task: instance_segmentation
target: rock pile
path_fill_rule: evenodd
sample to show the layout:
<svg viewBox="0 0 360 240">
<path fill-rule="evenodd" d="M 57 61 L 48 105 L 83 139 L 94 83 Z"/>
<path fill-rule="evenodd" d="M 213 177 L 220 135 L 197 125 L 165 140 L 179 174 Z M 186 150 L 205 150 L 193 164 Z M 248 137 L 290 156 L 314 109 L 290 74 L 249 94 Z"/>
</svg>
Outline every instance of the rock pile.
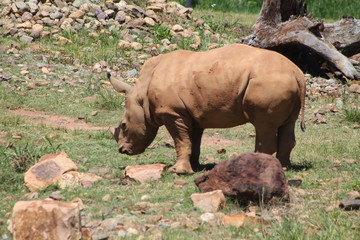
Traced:
<svg viewBox="0 0 360 240">
<path fill-rule="evenodd" d="M 212 34 L 210 27 L 201 20 L 194 19 L 191 15 L 192 9 L 183 6 L 175 2 L 168 2 L 165 0 L 149 0 L 144 8 L 132 4 L 128 4 L 126 1 L 110 0 L 105 1 L 85 0 L 77 0 L 73 1 L 61 0 L 48 1 L 32 0 L 4 0 L 0 5 L 0 26 L 3 30 L 0 34 L 18 37 L 22 42 L 30 42 L 38 38 L 57 33 L 62 30 L 69 31 L 75 31 L 83 29 L 90 31 L 98 30 L 109 31 L 125 31 L 120 34 L 124 36 L 124 40 L 119 43 L 119 47 L 141 50 L 142 46 L 137 43 L 133 43 L 133 37 L 124 35 L 130 31 L 136 35 L 142 35 L 147 36 L 153 32 L 149 28 L 153 27 L 157 24 L 165 24 L 165 27 L 171 35 L 179 38 L 184 37 L 193 37 L 192 49 L 196 49 L 200 47 L 201 41 L 198 33 L 194 31 L 196 27 L 201 27 L 215 42 L 219 41 L 220 35 Z M 171 45 L 170 41 L 166 41 L 162 44 L 170 49 L 168 50 L 174 50 L 178 46 Z M 177 23 L 181 20 L 182 23 L 191 20 L 192 26 L 182 26 Z M 153 39 L 145 36 L 144 42 L 152 43 Z"/>
</svg>

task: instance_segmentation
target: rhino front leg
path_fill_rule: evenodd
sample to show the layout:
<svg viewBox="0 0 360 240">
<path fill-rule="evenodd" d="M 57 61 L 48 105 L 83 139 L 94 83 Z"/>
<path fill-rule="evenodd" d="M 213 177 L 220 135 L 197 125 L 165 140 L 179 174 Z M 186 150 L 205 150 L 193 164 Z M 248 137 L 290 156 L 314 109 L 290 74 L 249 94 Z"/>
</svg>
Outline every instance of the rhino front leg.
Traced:
<svg viewBox="0 0 360 240">
<path fill-rule="evenodd" d="M 204 130 L 205 129 L 198 128 L 194 128 L 192 134 L 191 140 L 192 144 L 192 149 L 190 161 L 192 169 L 196 171 L 199 169 L 199 159 L 200 153 L 201 141 Z"/>
<path fill-rule="evenodd" d="M 190 160 L 192 152 L 192 144 L 190 135 L 191 131 L 191 121 L 179 116 L 170 116 L 168 115 L 163 118 L 163 122 L 165 126 L 174 140 L 177 157 L 176 163 L 169 169 L 169 171 L 180 174 L 193 174 L 194 172 L 192 169 Z"/>
</svg>

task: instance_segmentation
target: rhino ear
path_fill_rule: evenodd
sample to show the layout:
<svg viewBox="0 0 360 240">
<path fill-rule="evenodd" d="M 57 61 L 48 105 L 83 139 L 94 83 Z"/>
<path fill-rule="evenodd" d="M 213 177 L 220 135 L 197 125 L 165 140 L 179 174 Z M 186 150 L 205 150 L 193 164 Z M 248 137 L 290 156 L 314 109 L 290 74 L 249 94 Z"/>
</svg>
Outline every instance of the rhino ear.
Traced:
<svg viewBox="0 0 360 240">
<path fill-rule="evenodd" d="M 114 89 L 118 92 L 122 92 L 126 94 L 133 88 L 128 84 L 119 79 L 114 78 L 114 77 L 110 75 L 112 74 L 109 72 L 108 71 L 107 76 L 111 83 Z"/>
</svg>

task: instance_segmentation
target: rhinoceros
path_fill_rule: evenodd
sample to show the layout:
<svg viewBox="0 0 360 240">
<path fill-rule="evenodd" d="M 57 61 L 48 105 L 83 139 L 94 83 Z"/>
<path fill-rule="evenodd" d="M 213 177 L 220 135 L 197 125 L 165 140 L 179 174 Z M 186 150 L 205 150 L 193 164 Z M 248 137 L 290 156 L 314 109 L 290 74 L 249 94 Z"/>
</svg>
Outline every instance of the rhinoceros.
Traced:
<svg viewBox="0 0 360 240">
<path fill-rule="evenodd" d="M 224 47 L 202 52 L 179 50 L 154 57 L 145 62 L 139 74 L 139 79 L 131 86 L 107 74 L 115 90 L 126 93 L 127 97 L 123 116 L 120 125 L 115 129 L 114 136 L 118 144 L 118 151 L 123 154 L 133 155 L 142 153 L 151 143 L 154 139 L 160 126 L 164 124 L 174 141 L 177 157 L 176 163 L 168 170 L 172 172 L 183 174 L 192 174 L 199 166 L 200 145 L 204 128 L 228 128 L 244 124 L 249 122 L 254 125 L 256 132 L 255 151 L 271 154 L 276 152 L 276 156 L 284 167 L 290 167 L 290 154 L 295 145 L 295 136 L 294 132 L 295 124 L 301 109 L 301 128 L 304 129 L 305 79 L 300 69 L 287 58 L 276 52 L 239 44 L 233 44 Z"/>
</svg>

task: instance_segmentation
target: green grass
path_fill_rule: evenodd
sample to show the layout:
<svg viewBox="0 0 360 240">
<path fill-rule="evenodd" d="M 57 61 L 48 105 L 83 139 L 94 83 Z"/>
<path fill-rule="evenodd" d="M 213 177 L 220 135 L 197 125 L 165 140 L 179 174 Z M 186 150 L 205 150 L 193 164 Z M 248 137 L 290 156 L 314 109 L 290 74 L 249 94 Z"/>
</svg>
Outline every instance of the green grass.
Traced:
<svg viewBox="0 0 360 240">
<path fill-rule="evenodd" d="M 345 14 L 356 17 L 358 20 L 360 17 L 360 2 L 355 0 L 304 0 L 307 5 L 307 10 L 309 13 L 313 13 L 314 17 L 318 18 L 329 19 L 334 19 L 338 20 L 342 18 Z M 234 12 L 246 14 L 259 14 L 262 4 L 263 0 L 229 0 L 225 1 L 221 0 L 194 0 L 195 4 L 195 9 L 208 10 L 222 12 Z M 176 2 L 185 3 L 185 0 L 179 0 Z"/>
</svg>

